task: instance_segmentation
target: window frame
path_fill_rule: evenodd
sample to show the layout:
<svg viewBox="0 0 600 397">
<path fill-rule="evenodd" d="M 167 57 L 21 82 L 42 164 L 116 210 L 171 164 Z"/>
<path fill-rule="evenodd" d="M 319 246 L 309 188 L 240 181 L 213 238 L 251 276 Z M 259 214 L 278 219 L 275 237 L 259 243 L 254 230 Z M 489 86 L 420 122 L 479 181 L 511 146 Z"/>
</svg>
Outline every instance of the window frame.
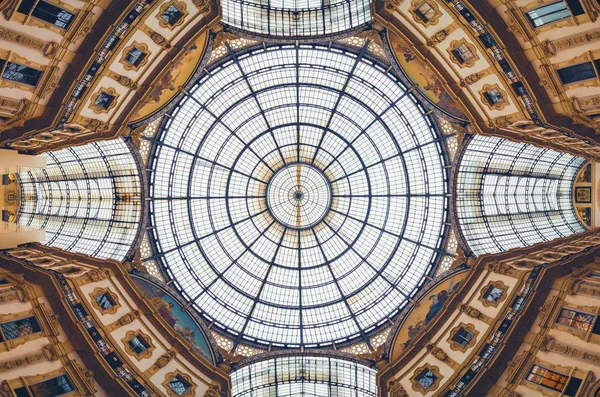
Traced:
<svg viewBox="0 0 600 397">
<path fill-rule="evenodd" d="M 131 330 L 126 333 L 125 337 L 121 339 L 127 353 L 133 356 L 138 360 L 140 360 L 151 357 L 156 347 L 152 341 L 152 338 L 139 329 L 137 330 Z M 135 349 L 130 343 L 134 338 L 139 340 L 141 339 L 146 346 L 145 350 L 138 352 Z"/>
<path fill-rule="evenodd" d="M 187 10 L 187 6 L 184 2 L 177 0 L 172 0 L 164 4 L 160 7 L 156 16 L 161 27 L 173 30 L 183 24 L 189 15 L 189 11 Z M 165 19 L 163 15 L 172 5 L 180 11 L 183 15 L 172 24 Z"/>
<path fill-rule="evenodd" d="M 164 382 L 162 384 L 166 390 L 169 397 L 188 397 L 195 396 L 195 393 L 197 386 L 192 380 L 192 377 L 178 370 L 166 374 Z M 189 385 L 186 389 L 182 394 L 177 393 L 171 388 L 170 384 L 176 377 L 180 378 Z"/>
<path fill-rule="evenodd" d="M 585 312 L 573 309 L 567 306 L 561 306 L 559 309 L 554 321 L 557 325 L 562 326 L 582 332 L 587 333 L 593 330 L 594 325 L 597 320 L 597 314 Z M 588 324 L 587 329 L 577 327 L 569 324 L 560 323 L 559 320 L 563 318 L 568 319 L 567 317 L 562 316 L 563 311 L 568 311 L 574 313 L 575 316 L 580 315 L 591 316 L 591 320 Z M 576 321 L 574 316 L 570 322 L 571 324 Z"/>
<path fill-rule="evenodd" d="M 482 103 L 486 105 L 490 110 L 502 110 L 509 105 L 509 95 L 497 84 L 491 85 L 487 84 L 479 91 Z M 490 93 L 491 91 L 496 91 L 501 100 L 492 103 Z"/>
<path fill-rule="evenodd" d="M 414 391 L 419 392 L 424 395 L 434 391 L 440 386 L 441 381 L 443 378 L 438 367 L 428 363 L 416 369 L 413 373 L 413 375 L 410 380 Z M 418 381 L 418 377 L 422 375 L 426 371 L 431 372 L 435 378 L 433 383 L 429 387 L 424 387 L 422 383 Z"/>
<path fill-rule="evenodd" d="M 540 5 L 524 12 L 525 17 L 528 21 L 530 25 L 533 29 L 538 29 L 542 27 L 550 25 L 561 21 L 573 17 L 573 15 L 567 4 L 562 0 L 558 0 L 560 1 L 556 1 Z M 539 25 L 536 25 L 535 20 L 541 18 L 540 16 L 534 18 L 529 14 L 531 13 L 544 8 L 550 7 L 557 4 L 562 4 L 565 9 L 542 15 L 544 16 L 558 13 L 561 11 L 567 11 L 568 15 L 548 22 L 545 22 Z"/>
<path fill-rule="evenodd" d="M 409 9 L 409 11 L 412 16 L 414 21 L 420 24 L 425 26 L 436 25 L 439 21 L 442 14 L 436 2 L 428 0 L 413 0 Z M 434 13 L 432 17 L 426 20 L 426 15 L 422 13 L 419 9 L 425 5 L 427 4 Z"/>
<path fill-rule="evenodd" d="M 30 11 L 27 13 L 16 12 L 21 4 L 21 1 L 15 3 L 14 11 L 10 19 L 17 21 L 23 24 L 38 26 L 48 29 L 63 35 L 67 34 L 76 24 L 82 10 L 60 1 L 48 0 L 36 0 Z M 73 15 L 67 27 L 63 28 L 32 15 L 40 1 L 44 1 L 44 2 L 61 9 Z"/>
<path fill-rule="evenodd" d="M 477 336 L 479 335 L 479 331 L 477 331 L 474 324 L 461 322 L 459 325 L 451 330 L 449 339 L 447 340 L 449 344 L 451 349 L 455 351 L 465 352 L 474 346 L 477 342 Z M 461 330 L 463 330 L 471 335 L 470 339 L 464 345 L 456 341 L 456 337 Z"/>
<path fill-rule="evenodd" d="M 507 298 L 508 292 L 508 286 L 504 284 L 501 280 L 490 280 L 480 291 L 480 295 L 479 299 L 482 303 L 484 307 L 497 307 Z M 487 299 L 487 297 L 491 288 L 502 290 L 500 297 L 494 302 Z"/>
<path fill-rule="evenodd" d="M 471 67 L 480 59 L 477 53 L 476 48 L 474 45 L 468 42 L 464 38 L 460 40 L 453 40 L 447 50 L 449 54 L 451 61 L 457 65 L 462 68 L 467 67 Z M 456 51 L 463 46 L 470 52 L 471 56 L 469 59 L 463 60 L 456 55 Z"/>
<path fill-rule="evenodd" d="M 36 313 L 21 313 L 22 315 L 16 318 L 0 321 L 0 342 L 7 344 L 13 344 L 17 342 L 21 342 L 32 336 L 37 335 L 44 335 L 45 331 L 43 326 Z M 9 339 L 6 338 L 5 331 L 3 325 L 23 320 L 29 318 L 34 318 L 36 323 L 39 328 L 39 331 L 29 333 L 15 338 Z"/>
<path fill-rule="evenodd" d="M 151 54 L 148 47 L 147 43 L 141 43 L 137 41 L 133 41 L 131 44 L 123 49 L 120 61 L 119 61 L 123 66 L 125 70 L 130 70 L 137 71 L 148 63 Z M 128 55 L 135 49 L 145 54 L 145 56 L 141 62 L 137 66 L 127 60 Z"/>
<path fill-rule="evenodd" d="M 16 390 L 20 389 L 24 389 L 30 396 L 37 397 L 60 397 L 65 396 L 72 395 L 78 391 L 77 387 L 71 378 L 68 373 L 62 373 L 48 379 L 42 379 L 39 381 L 34 383 L 26 384 L 22 386 L 13 389 L 16 395 Z M 54 380 L 61 377 L 63 377 L 68 385 L 72 388 L 72 390 L 65 392 L 61 394 L 55 394 L 51 396 L 39 396 L 31 390 L 32 387 L 38 385 Z"/>
<path fill-rule="evenodd" d="M 119 95 L 114 88 L 110 87 L 106 88 L 107 87 L 101 87 L 96 93 L 91 96 L 90 100 L 90 104 L 89 106 L 96 114 L 107 113 L 114 109 L 117 105 Z M 108 95 L 114 97 L 106 108 L 95 103 L 102 94 Z"/>
<path fill-rule="evenodd" d="M 96 287 L 93 292 L 89 294 L 91 301 L 93 307 L 102 314 L 112 314 L 116 313 L 121 306 L 117 295 L 108 288 L 104 288 Z M 102 296 L 106 295 L 106 294 L 110 296 L 111 300 L 115 303 L 111 307 L 103 308 L 100 304 L 97 299 Z"/>
</svg>

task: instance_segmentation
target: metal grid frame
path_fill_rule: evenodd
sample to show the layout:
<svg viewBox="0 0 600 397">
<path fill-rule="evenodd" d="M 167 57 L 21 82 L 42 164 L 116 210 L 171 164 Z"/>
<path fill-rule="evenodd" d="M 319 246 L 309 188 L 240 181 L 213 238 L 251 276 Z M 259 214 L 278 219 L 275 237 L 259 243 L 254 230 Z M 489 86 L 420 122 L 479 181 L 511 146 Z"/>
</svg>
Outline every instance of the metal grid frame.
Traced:
<svg viewBox="0 0 600 397">
<path fill-rule="evenodd" d="M 151 258 L 161 263 L 167 280 L 219 331 L 239 342 L 280 347 L 314 347 L 342 343 L 361 338 L 368 343 L 367 336 L 382 327 L 424 283 L 426 275 L 431 275 L 439 260 L 447 215 L 447 177 L 439 137 L 421 105 L 394 75 L 365 56 L 365 49 L 359 54 L 344 50 L 316 45 L 282 45 L 233 53 L 210 69 L 168 115 L 159 137 L 152 139 L 150 205 L 151 240 L 156 254 Z M 342 286 L 330 266 L 336 258 L 328 258 L 311 232 L 313 246 L 307 260 L 319 257 L 327 272 L 306 276 L 308 281 L 325 277 L 336 298 L 331 301 L 315 302 L 318 293 L 303 299 L 297 292 L 293 302 L 261 301 L 263 290 L 274 297 L 273 284 L 267 278 L 273 269 L 288 271 L 291 266 L 271 263 L 275 260 L 257 255 L 252 246 L 266 234 L 276 230 L 276 237 L 270 236 L 273 248 L 288 245 L 287 252 L 299 251 L 298 237 L 286 238 L 287 231 L 267 216 L 265 207 L 255 214 L 262 218 L 252 240 L 236 230 L 209 247 L 202 244 L 218 234 L 246 223 L 252 226 L 252 208 L 260 208 L 260 204 L 238 205 L 215 215 L 207 205 L 198 206 L 199 200 L 247 198 L 248 194 L 232 195 L 219 187 L 221 195 L 212 197 L 196 187 L 210 187 L 213 175 L 226 173 L 225 186 L 247 189 L 240 179 L 261 186 L 264 177 L 290 160 L 308 162 L 325 155 L 334 163 L 336 156 L 323 149 L 323 140 L 335 138 L 356 160 L 354 176 L 371 167 L 360 163 L 364 156 L 337 131 L 341 128 L 349 135 L 368 136 L 368 127 L 375 125 L 394 139 L 384 142 L 363 142 L 375 148 L 365 157 L 376 156 L 380 165 L 390 159 L 376 151 L 398 150 L 388 156 L 399 161 L 372 182 L 389 191 L 381 198 L 400 197 L 409 204 L 383 213 L 363 223 L 354 215 L 345 218 L 370 236 L 364 252 L 359 251 L 333 227 L 325 227 L 360 263 L 342 276 L 357 280 L 360 272 L 371 275 L 366 282 L 379 287 L 361 308 L 351 300 L 361 300 L 361 288 Z M 300 312 L 314 310 L 330 320 L 308 324 L 297 317 L 294 323 L 285 318 L 291 307 Z M 267 264 L 260 277 L 249 276 L 247 270 L 238 266 L 245 254 Z M 239 151 L 252 155 L 254 166 L 235 157 L 222 164 L 234 146 L 226 146 L 237 141 Z M 369 258 L 375 248 L 374 242 L 383 239 L 381 246 L 390 248 L 390 253 Z M 216 147 L 209 143 L 219 130 L 227 133 Z M 247 142 L 239 138 L 251 130 L 261 130 L 260 136 L 251 136 Z M 311 148 L 305 140 L 309 129 L 316 130 Z M 235 112 L 237 107 L 248 102 L 254 111 Z M 242 251 L 230 256 L 230 241 L 240 246 Z M 391 219 L 390 214 L 400 217 L 393 227 L 380 219 Z M 225 273 L 246 275 L 233 283 Z M 408 223 L 408 210 L 422 218 Z M 233 77 L 214 83 L 209 81 L 231 73 Z M 295 284 L 298 291 L 316 286 Z M 285 137 L 301 137 L 302 145 Z M 208 165 L 204 177 L 196 169 Z M 365 203 L 363 208 L 374 208 L 375 215 L 378 206 Z M 210 290 L 216 284 L 223 290 L 216 293 Z M 306 329 L 322 329 L 310 336 Z M 266 318 L 283 319 L 278 325 Z M 406 263 L 398 263 L 398 257 L 408 258 Z M 338 319 L 332 317 L 341 311 L 345 314 Z M 349 103 L 357 104 L 358 108 L 349 110 Z M 254 290 L 253 295 L 244 290 L 248 286 Z M 368 176 L 358 185 L 369 184 Z M 289 139 L 280 146 L 277 139 Z M 239 316 L 234 322 L 226 316 Z M 390 194 L 389 188 L 402 190 Z M 285 98 L 279 103 L 271 98 Z M 256 321 L 256 313 L 264 317 Z M 282 135 L 277 131 L 288 128 Z M 370 310 L 373 314 L 360 316 Z"/>
<path fill-rule="evenodd" d="M 226 0 L 221 3 L 223 12 L 223 23 L 239 29 L 263 35 L 279 37 L 314 37 L 334 34 L 347 31 L 371 22 L 371 6 L 370 1 L 362 0 L 338 0 L 331 2 L 320 0 Z"/>
<path fill-rule="evenodd" d="M 43 244 L 104 259 L 123 260 L 131 251 L 132 247 L 137 239 L 144 209 L 141 178 L 138 163 L 130 145 L 122 139 L 108 141 L 101 141 L 77 147 L 71 147 L 43 154 L 47 157 L 47 167 L 42 170 L 24 172 L 17 175 L 21 191 L 22 201 L 17 220 L 19 224 L 46 230 L 46 239 Z"/>
<path fill-rule="evenodd" d="M 232 397 L 286 396 L 332 396 L 377 397 L 376 376 L 376 371 L 360 364 L 331 357 L 303 356 L 284 356 L 254 363 L 243 367 L 232 372 Z"/>
<path fill-rule="evenodd" d="M 583 158 L 501 138 L 484 136 L 475 136 L 465 143 L 456 178 L 456 211 L 460 227 L 460 231 L 471 251 L 476 255 L 501 252 L 583 232 L 585 228 L 578 219 L 573 206 L 571 193 L 574 179 L 581 166 L 587 161 Z"/>
</svg>

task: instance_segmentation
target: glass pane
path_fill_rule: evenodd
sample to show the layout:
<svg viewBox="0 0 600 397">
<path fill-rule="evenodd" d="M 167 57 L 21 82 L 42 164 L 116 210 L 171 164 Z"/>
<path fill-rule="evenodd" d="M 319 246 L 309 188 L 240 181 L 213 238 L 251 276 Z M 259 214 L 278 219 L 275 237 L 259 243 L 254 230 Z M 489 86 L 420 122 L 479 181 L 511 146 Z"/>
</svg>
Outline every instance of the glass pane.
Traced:
<svg viewBox="0 0 600 397">
<path fill-rule="evenodd" d="M 540 7 L 526 13 L 534 27 L 539 27 L 544 25 L 550 23 L 557 21 L 564 18 L 567 18 L 571 15 L 564 2 L 562 1 L 555 3 L 551 4 Z"/>
<path fill-rule="evenodd" d="M 138 66 L 145 58 L 147 54 L 137 48 L 133 48 L 127 55 L 125 59 L 128 62 L 134 66 Z"/>
<path fill-rule="evenodd" d="M 170 389 L 178 395 L 183 395 L 190 385 L 189 384 L 186 380 L 181 377 L 181 376 L 178 375 L 172 379 L 169 383 L 168 385 Z"/>
<path fill-rule="evenodd" d="M 469 143 L 462 157 L 457 178 L 457 191 L 456 206 L 461 229 L 472 251 L 477 255 L 488 253 L 502 252 L 513 248 L 529 246 L 537 243 L 571 235 L 586 230 L 577 217 L 571 197 L 572 184 L 579 169 L 586 161 L 582 158 L 522 143 L 514 142 L 494 137 L 486 137 L 477 135 Z"/>
<path fill-rule="evenodd" d="M 9 61 L 6 67 L 2 76 L 5 79 L 33 86 L 37 85 L 42 74 L 42 72 L 36 69 L 10 62 Z"/>
<path fill-rule="evenodd" d="M 302 396 L 337 397 L 377 397 L 376 371 L 365 366 L 351 362 L 333 358 L 305 356 L 301 357 L 287 356 L 258 362 L 238 369 L 231 374 L 233 397 L 264 396 L 284 396 L 295 397 Z"/>
<path fill-rule="evenodd" d="M 330 345 L 336 341 L 361 338 L 361 330 L 382 327 L 419 287 L 426 273 L 437 264 L 445 226 L 447 179 L 437 135 L 419 103 L 393 75 L 350 52 L 309 45 L 296 48 L 285 46 L 257 50 L 212 69 L 179 105 L 156 139 L 156 157 L 151 160 L 153 193 L 151 214 L 158 254 L 176 286 L 209 321 L 251 340 L 296 347 L 303 343 Z"/>
<path fill-rule="evenodd" d="M 63 29 L 67 29 L 71 23 L 75 16 L 75 15 L 45 1 L 41 0 L 37 5 L 33 11 L 31 15 L 35 17 L 55 25 Z"/>
<path fill-rule="evenodd" d="M 591 62 L 584 63 L 563 68 L 556 70 L 563 84 L 567 84 L 580 81 L 596 78 L 596 73 L 593 66 Z"/>
<path fill-rule="evenodd" d="M 162 19 L 163 17 L 170 25 L 174 25 L 182 18 L 184 14 L 176 7 L 174 5 L 170 5 L 165 11 L 162 15 Z"/>
<path fill-rule="evenodd" d="M 34 397 L 56 397 L 74 391 L 75 389 L 66 375 L 62 375 L 55 378 L 39 383 L 29 386 L 29 390 L 30 389 Z"/>
<path fill-rule="evenodd" d="M 15 339 L 39 332 L 42 330 L 40 325 L 35 317 L 29 317 L 10 322 L 1 324 L 2 331 L 6 340 L 10 340 Z"/>
<path fill-rule="evenodd" d="M 46 233 L 44 244 L 70 251 L 77 252 L 104 259 L 122 260 L 130 249 L 137 234 L 137 229 L 142 212 L 141 197 L 141 187 L 137 164 L 128 144 L 121 139 L 98 142 L 43 154 L 48 162 L 45 170 L 37 170 L 18 174 L 22 200 L 18 222 L 23 225 L 44 229 Z"/>
</svg>

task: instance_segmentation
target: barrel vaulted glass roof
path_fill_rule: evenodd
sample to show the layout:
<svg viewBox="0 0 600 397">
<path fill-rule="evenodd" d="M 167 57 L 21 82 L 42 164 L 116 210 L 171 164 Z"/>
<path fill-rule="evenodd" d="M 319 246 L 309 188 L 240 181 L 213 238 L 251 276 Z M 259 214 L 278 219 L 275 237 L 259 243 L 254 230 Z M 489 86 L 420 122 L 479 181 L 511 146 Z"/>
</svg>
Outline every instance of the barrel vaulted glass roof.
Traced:
<svg viewBox="0 0 600 397">
<path fill-rule="evenodd" d="M 514 248 L 527 246 L 585 231 L 585 229 L 578 219 L 572 204 L 571 192 L 574 179 L 580 167 L 585 163 L 586 159 L 522 143 L 518 143 L 495 137 L 475 136 L 469 143 L 462 157 L 457 178 L 457 211 L 461 230 L 470 248 L 476 255 L 501 252 Z"/>
<path fill-rule="evenodd" d="M 21 205 L 18 221 L 21 224 L 43 229 L 47 232 L 45 244 L 70 251 L 77 252 L 104 259 L 123 260 L 130 250 L 137 234 L 142 212 L 140 177 L 136 162 L 128 144 L 120 139 L 109 141 L 103 141 L 46 153 L 47 167 L 43 170 L 30 171 L 18 174 L 21 191 Z"/>
<path fill-rule="evenodd" d="M 376 378 L 376 371 L 363 365 L 334 358 L 302 356 L 292 356 L 266 360 L 240 368 L 231 374 L 232 382 L 232 397 L 293 396 L 316 396 L 373 397 L 377 396 Z"/>
<path fill-rule="evenodd" d="M 277 36 L 291 36 L 296 37 L 325 35 L 349 30 L 371 21 L 370 1 L 364 0 L 336 0 L 332 1 L 316 0 L 225 0 L 221 2 L 223 13 L 223 22 L 234 27 L 256 33 Z"/>
<path fill-rule="evenodd" d="M 338 49 L 310 45 L 296 47 L 285 45 L 232 54 L 203 77 L 176 106 L 153 142 L 150 214 L 156 255 L 172 285 L 219 331 L 239 342 L 288 347 L 329 345 L 360 338 L 383 327 L 416 292 L 439 261 L 447 211 L 447 179 L 439 139 L 421 105 L 390 72 L 361 55 Z"/>
</svg>

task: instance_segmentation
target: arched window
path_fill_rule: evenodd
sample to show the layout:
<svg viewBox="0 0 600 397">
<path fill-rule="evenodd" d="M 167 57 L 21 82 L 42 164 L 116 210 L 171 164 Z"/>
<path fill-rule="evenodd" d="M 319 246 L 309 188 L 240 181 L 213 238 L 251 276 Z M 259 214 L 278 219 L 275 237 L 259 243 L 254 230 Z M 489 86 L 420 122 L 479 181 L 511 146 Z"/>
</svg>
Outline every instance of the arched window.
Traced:
<svg viewBox="0 0 600 397">
<path fill-rule="evenodd" d="M 578 170 L 587 160 L 547 149 L 494 137 L 475 136 L 468 144 L 460 162 L 456 186 L 456 208 L 462 234 L 473 252 L 478 255 L 505 251 L 517 247 L 523 247 L 585 231 L 585 228 L 578 219 L 573 207 L 571 195 L 573 182 Z"/>
<path fill-rule="evenodd" d="M 120 139 L 109 141 L 103 141 L 46 153 L 47 165 L 46 169 L 19 173 L 18 178 L 21 190 L 21 206 L 18 216 L 18 224 L 44 229 L 46 233 L 45 244 L 70 251 L 77 252 L 104 259 L 122 260 L 129 252 L 136 236 L 142 211 L 140 178 L 136 162 L 127 143 Z"/>
<path fill-rule="evenodd" d="M 223 22 L 236 28 L 260 34 L 280 36 L 305 37 L 332 34 L 352 29 L 371 21 L 370 0 L 336 0 L 332 1 L 318 0 L 223 0 L 221 3 L 223 11 Z"/>
</svg>

